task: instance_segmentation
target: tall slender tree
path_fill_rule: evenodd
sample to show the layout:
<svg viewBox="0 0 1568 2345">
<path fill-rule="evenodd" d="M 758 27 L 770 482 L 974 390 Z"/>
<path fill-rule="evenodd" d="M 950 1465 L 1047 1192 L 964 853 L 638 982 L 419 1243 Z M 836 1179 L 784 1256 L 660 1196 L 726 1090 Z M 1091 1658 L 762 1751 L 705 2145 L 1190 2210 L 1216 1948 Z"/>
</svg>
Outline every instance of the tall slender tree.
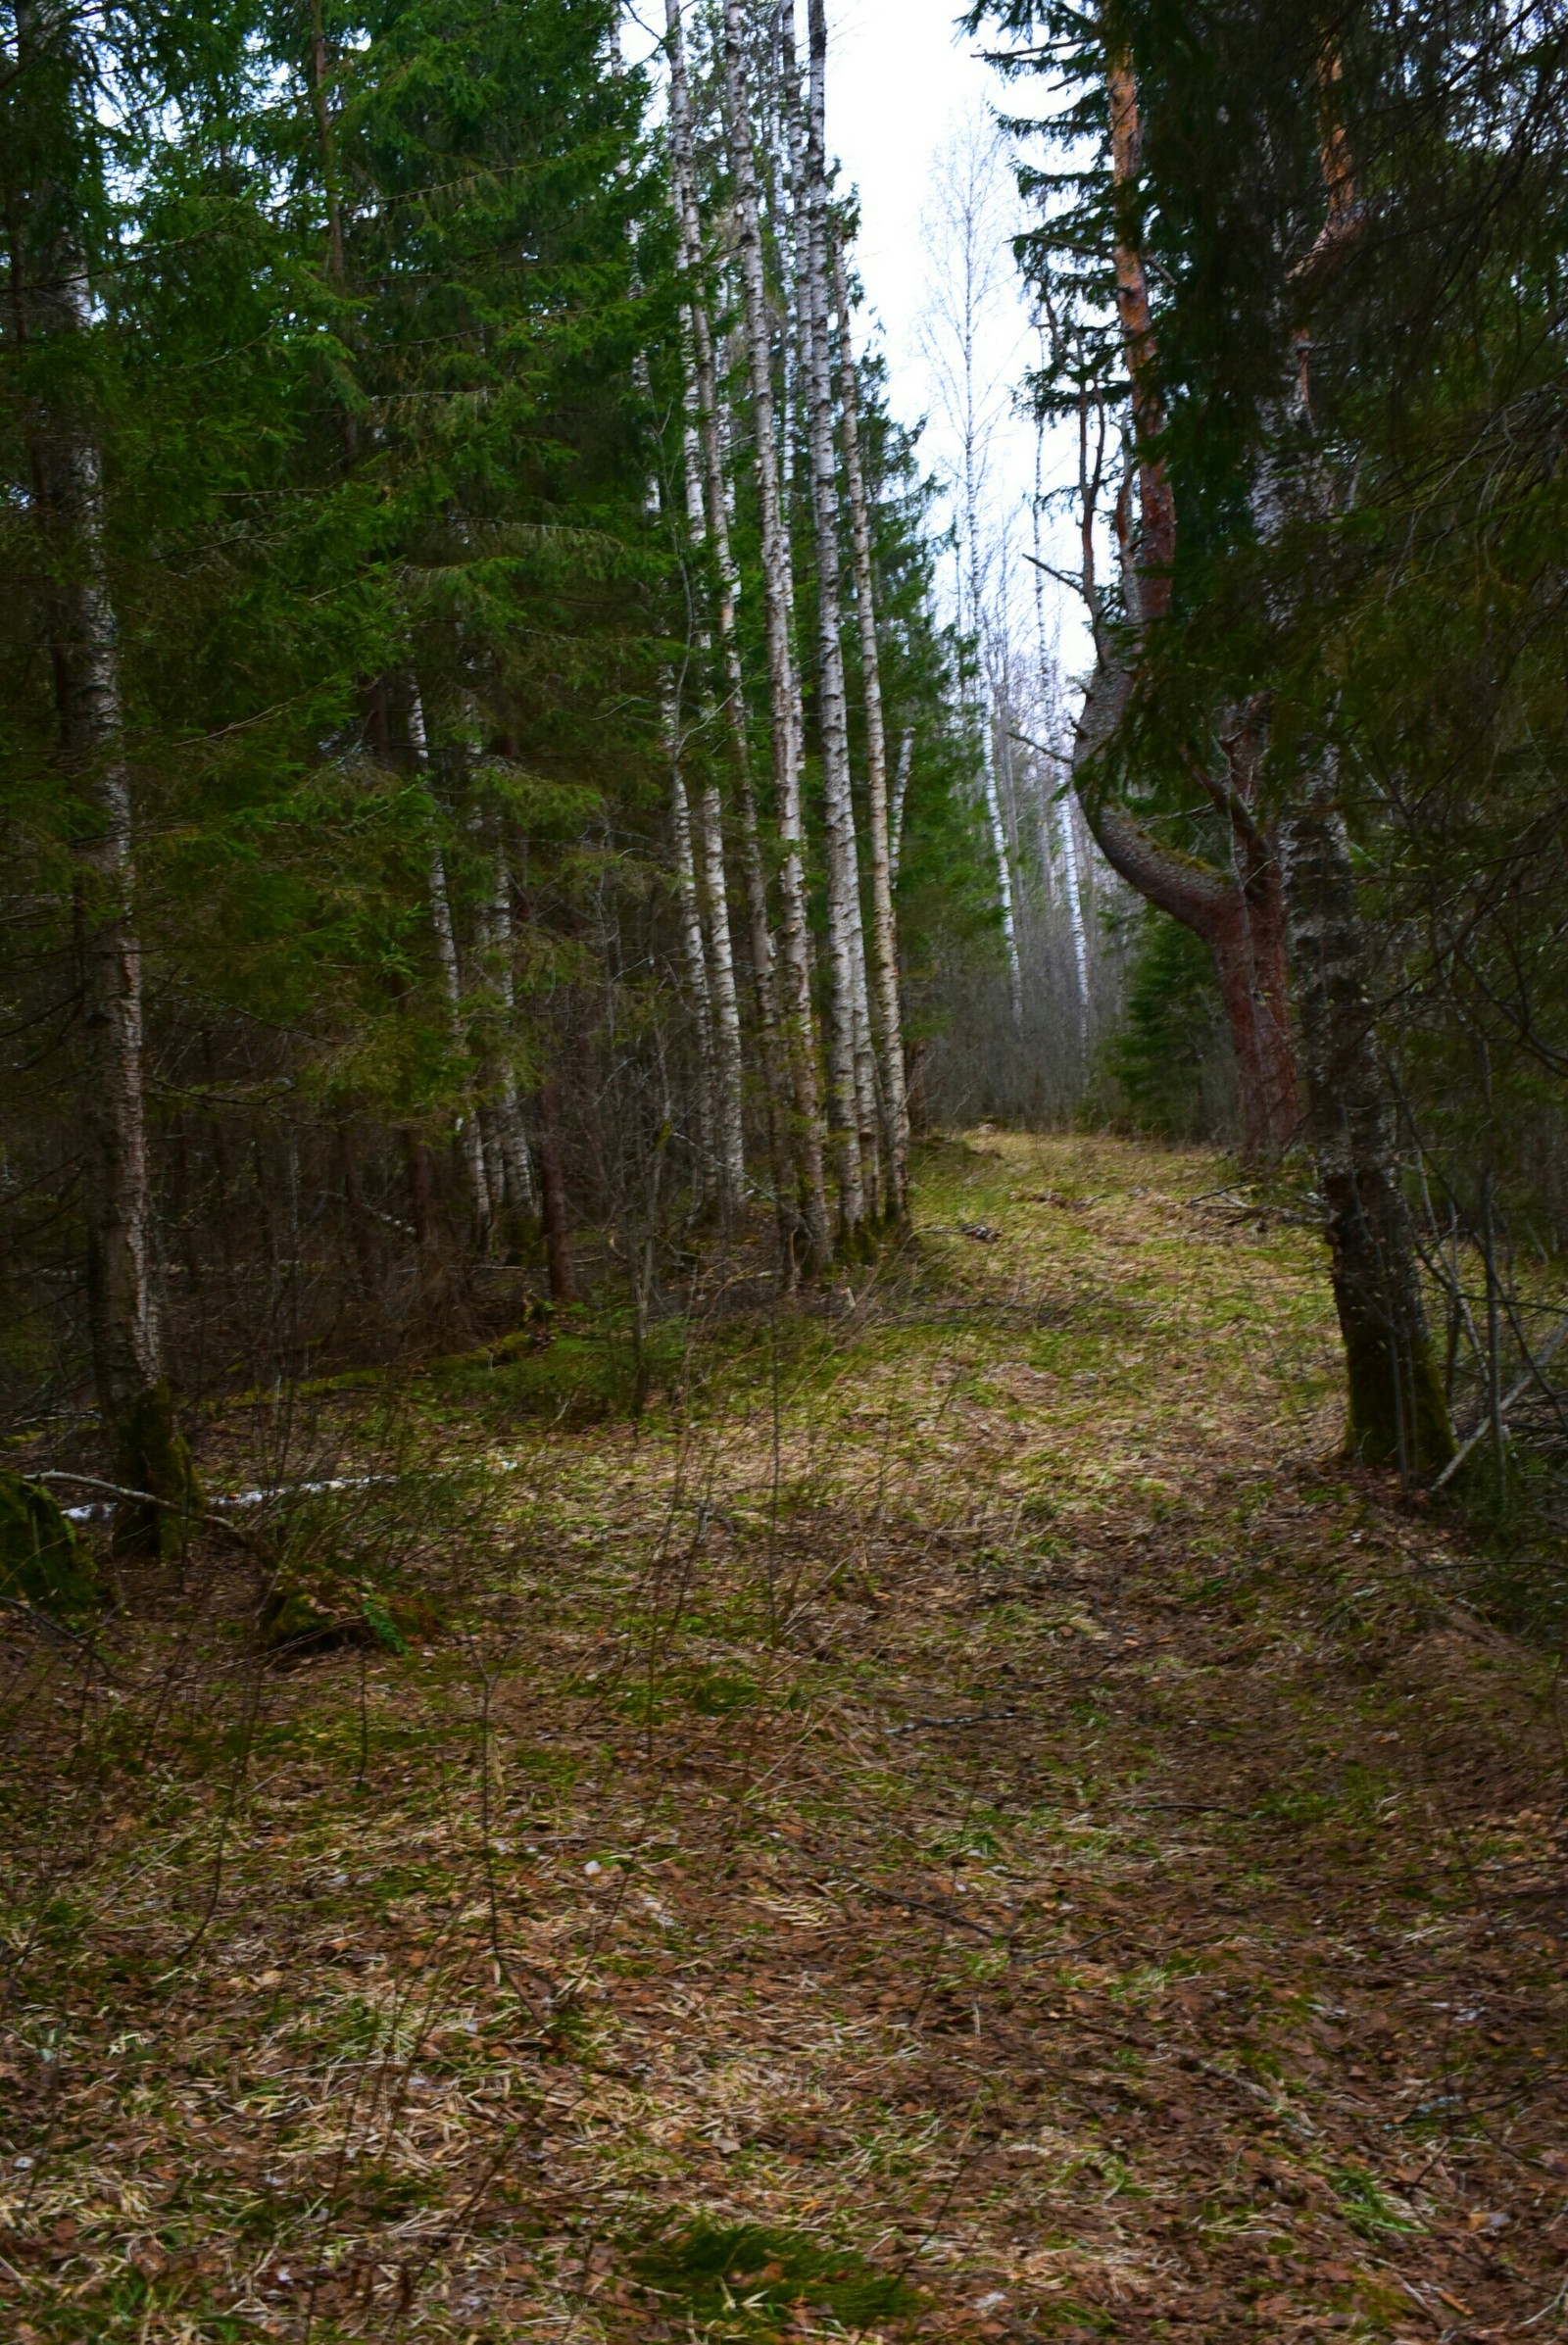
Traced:
<svg viewBox="0 0 1568 2345">
<path fill-rule="evenodd" d="M 760 531 L 775 807 L 783 852 L 781 952 L 788 990 L 787 1039 L 795 1106 L 795 1144 L 808 1262 L 813 1270 L 825 1269 L 832 1255 L 823 1172 L 822 1119 L 817 1072 L 806 888 L 795 668 L 791 630 L 791 588 L 779 483 L 769 314 L 764 271 L 759 188 L 746 59 L 746 29 L 740 0 L 723 0 L 723 58 L 726 127 L 735 197 L 737 236 L 752 400 L 752 424 Z"/>
</svg>

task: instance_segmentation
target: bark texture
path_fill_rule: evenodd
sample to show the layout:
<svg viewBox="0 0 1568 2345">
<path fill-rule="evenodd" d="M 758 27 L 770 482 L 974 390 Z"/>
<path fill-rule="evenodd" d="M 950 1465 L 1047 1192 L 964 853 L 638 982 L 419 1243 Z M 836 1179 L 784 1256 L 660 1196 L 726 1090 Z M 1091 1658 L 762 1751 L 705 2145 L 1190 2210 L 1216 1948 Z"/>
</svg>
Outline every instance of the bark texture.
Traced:
<svg viewBox="0 0 1568 2345">
<path fill-rule="evenodd" d="M 791 586 L 778 472 L 771 347 L 756 165 L 745 59 L 747 27 L 741 0 L 723 0 L 723 46 L 726 127 L 735 198 L 737 237 L 752 401 L 752 420 L 760 514 L 775 810 L 783 854 L 780 883 L 782 908 L 781 943 L 787 1003 L 786 1037 L 795 1110 L 794 1146 L 808 1266 L 816 1272 L 829 1266 L 832 1252 L 823 1171 L 822 1120 L 815 1057 L 801 803 L 795 674 L 791 635 Z"/>
<path fill-rule="evenodd" d="M 1307 1101 L 1307 1126 L 1328 1217 L 1334 1296 L 1346 1353 L 1348 1394 L 1348 1451 L 1368 1464 L 1396 1464 L 1405 1478 L 1422 1478 L 1442 1469 L 1454 1450 L 1443 1381 L 1427 1326 L 1409 1214 L 1399 1176 L 1396 1124 L 1376 1041 L 1365 933 L 1358 914 L 1348 834 L 1335 795 L 1332 765 L 1323 759 L 1285 825 L 1291 953 Z"/>
<path fill-rule="evenodd" d="M 885 717 L 882 699 L 869 516 L 859 437 L 858 387 L 842 242 L 833 241 L 834 290 L 838 319 L 845 482 L 850 507 L 866 737 L 875 1005 L 887 1175 L 887 1213 L 901 1226 L 907 1218 L 909 1126 L 903 1038 Z"/>
<path fill-rule="evenodd" d="M 869 1041 L 858 853 L 850 764 L 848 704 L 842 634 L 840 521 L 828 318 L 825 129 L 826 24 L 822 0 L 810 0 L 808 15 L 808 98 L 804 151 L 796 154 L 797 279 L 817 581 L 817 681 L 828 888 L 830 1005 L 831 1134 L 837 1164 L 841 1239 L 852 1240 L 866 1216 L 866 1155 L 875 1180 L 876 1135 L 866 1133 L 866 1081 Z M 793 42 L 787 44 L 785 73 L 793 80 Z"/>
<path fill-rule="evenodd" d="M 422 700 L 416 680 L 409 678 L 407 719 L 414 764 L 429 792 L 432 828 L 428 867 L 428 889 L 438 969 L 451 1048 L 460 1063 L 468 1057 L 469 1040 L 464 1008 L 462 973 L 444 852 L 434 829 L 437 814 Z M 457 1135 L 476 1233 L 482 1246 L 487 1245 L 494 1225 L 493 1199 L 485 1161 L 483 1130 L 470 1086 L 465 1085 Z"/>
<path fill-rule="evenodd" d="M 713 610 L 718 633 L 724 712 L 740 828 L 753 977 L 774 1192 L 782 1211 L 788 1174 L 775 957 L 756 797 L 753 784 L 743 665 L 737 631 L 739 577 L 730 538 L 719 390 L 710 319 L 702 278 L 703 244 L 694 155 L 690 95 L 685 63 L 681 0 L 666 0 L 666 38 L 670 76 L 671 177 L 681 264 L 687 277 L 698 451 L 701 464 L 707 548 L 711 562 Z M 711 780 L 705 791 L 703 816 L 710 899 L 716 902 L 723 882 L 723 816 L 717 784 Z M 733 1005 L 739 1057 L 739 999 Z"/>
<path fill-rule="evenodd" d="M 79 809 L 74 849 L 74 904 L 80 999 L 80 1105 L 86 1143 L 83 1187 L 87 1231 L 89 1322 L 97 1398 L 124 1485 L 149 1493 L 149 1504 L 122 1509 L 116 1528 L 120 1545 L 167 1552 L 181 1542 L 197 1489 L 166 1377 L 154 1287 L 150 1165 L 144 1090 L 142 962 L 136 920 L 131 779 L 125 750 L 119 638 L 106 545 L 102 451 L 81 389 L 37 402 L 27 419 L 40 532 L 50 582 L 48 612 L 62 781 Z M 93 105 L 91 79 L 77 68 L 75 18 L 52 0 L 17 10 L 17 71 L 35 74 L 40 88 L 38 148 L 13 158 L 13 300 L 19 334 L 27 343 L 72 340 L 91 330 L 87 262 L 66 159 L 74 154 Z"/>
</svg>

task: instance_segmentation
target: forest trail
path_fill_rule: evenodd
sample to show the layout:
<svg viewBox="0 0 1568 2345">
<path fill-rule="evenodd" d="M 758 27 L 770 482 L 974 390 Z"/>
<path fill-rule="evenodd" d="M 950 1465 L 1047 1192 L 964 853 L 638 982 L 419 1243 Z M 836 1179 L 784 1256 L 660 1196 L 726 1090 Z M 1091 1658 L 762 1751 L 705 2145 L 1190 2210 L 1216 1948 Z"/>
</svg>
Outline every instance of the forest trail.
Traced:
<svg viewBox="0 0 1568 2345">
<path fill-rule="evenodd" d="M 333 1535 L 396 1549 L 408 1653 L 347 1648 L 246 1672 L 226 1559 L 107 1632 L 113 1685 L 25 1641 L 5 1648 L 11 1948 L 0 2247 L 18 2345 L 238 2338 L 566 2339 L 1548 2337 L 1563 2328 L 1563 1913 L 1559 1737 L 1547 1666 L 1466 1606 L 1472 1567 L 1395 1489 L 1335 1467 L 1333 1330 L 1314 1234 L 1239 1212 L 1215 1158 L 1126 1144 L 986 1134 L 927 1151 L 913 1246 L 815 1316 L 718 1327 L 662 1366 L 642 1426 L 534 1410 L 562 1342 L 516 1367 L 431 1377 L 396 1439 L 448 1473 L 441 1504 L 385 1527 L 361 1495 Z M 256 1473 L 255 1428 L 231 1415 L 206 1466 Z M 396 1446 L 360 1423 L 329 1462 Z"/>
</svg>

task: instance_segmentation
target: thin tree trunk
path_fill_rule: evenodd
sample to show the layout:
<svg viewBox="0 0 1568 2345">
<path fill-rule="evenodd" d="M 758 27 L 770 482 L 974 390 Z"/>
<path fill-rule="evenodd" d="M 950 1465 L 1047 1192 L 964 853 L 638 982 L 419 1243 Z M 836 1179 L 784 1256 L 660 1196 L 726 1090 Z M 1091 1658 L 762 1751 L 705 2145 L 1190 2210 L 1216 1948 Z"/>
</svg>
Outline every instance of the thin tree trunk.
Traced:
<svg viewBox="0 0 1568 2345">
<path fill-rule="evenodd" d="M 1061 806 L 1062 877 L 1076 983 L 1080 1056 L 1087 1075 L 1091 993 L 1086 932 L 1071 804 L 1069 800 Z M 1044 421 L 1037 426 L 1034 456 L 1034 495 L 1032 500 L 1033 574 L 1039 674 L 1043 700 L 1048 697 L 1054 708 L 1056 702 L 1056 670 L 1054 651 L 1048 639 L 1045 610 L 1046 565 L 1043 558 L 1042 537 Z M 1042 858 L 1049 886 L 1051 874 L 1050 784 L 1048 779 L 1042 783 Z"/>
<path fill-rule="evenodd" d="M 1334 1295 L 1347 1359 L 1348 1394 L 1348 1451 L 1371 1464 L 1396 1464 L 1407 1480 L 1441 1470 L 1454 1450 L 1442 1374 L 1427 1326 L 1413 1237 L 1399 1174 L 1395 1118 L 1379 1058 L 1370 1001 L 1366 940 L 1356 904 L 1348 839 L 1336 800 L 1334 770 L 1325 757 L 1285 824 L 1286 888 L 1308 1128 L 1328 1215 Z"/>
<path fill-rule="evenodd" d="M 688 276 L 697 428 L 722 668 L 726 719 L 738 809 L 768 1132 L 769 1158 L 777 1208 L 783 1213 L 788 1167 L 779 1060 L 779 1018 L 765 872 L 751 769 L 744 673 L 737 632 L 738 571 L 732 555 L 717 376 L 710 316 L 702 282 L 702 234 L 694 160 L 690 95 L 685 64 L 681 0 L 665 0 L 670 81 L 671 176 L 681 260 Z M 717 785 L 710 782 L 703 800 L 703 825 L 710 903 L 723 900 L 722 811 Z M 731 976 L 736 1071 L 734 1099 L 739 1109 L 741 1068 L 738 1002 Z M 720 1002 L 726 1024 L 731 1011 Z"/>
<path fill-rule="evenodd" d="M 152 1181 L 145 1107 L 141 946 L 136 924 L 132 797 L 125 752 L 119 635 L 105 550 L 103 457 L 80 392 L 68 389 L 58 404 L 40 401 L 29 419 L 37 515 L 52 578 L 47 617 L 55 682 L 59 769 L 84 815 L 74 848 L 74 914 L 80 988 L 80 1054 L 89 1322 L 95 1382 L 103 1421 L 116 1445 L 119 1479 L 163 1503 L 122 1508 L 115 1533 L 122 1548 L 171 1554 L 181 1544 L 196 1487 L 188 1452 L 175 1429 L 154 1292 Z M 62 343 L 91 330 L 87 266 L 72 190 L 62 183 L 47 138 L 34 161 L 24 148 L 14 159 L 13 300 L 20 339 Z M 18 7 L 17 71 L 75 65 L 74 19 L 53 4 Z M 91 110 L 90 82 L 84 70 L 71 73 L 54 132 L 69 147 L 68 107 Z"/>
<path fill-rule="evenodd" d="M 468 1040 L 463 1008 L 462 976 L 444 855 L 433 830 L 435 807 L 422 701 L 416 678 L 408 678 L 408 728 L 415 763 L 431 798 L 432 829 L 427 877 L 433 930 L 451 1046 L 460 1062 L 468 1056 Z M 476 1237 L 482 1251 L 488 1245 L 493 1227 L 492 1201 L 484 1155 L 483 1135 L 471 1091 L 466 1084 L 459 1121 L 458 1138 L 470 1198 Z"/>
<path fill-rule="evenodd" d="M 901 744 L 899 763 L 895 778 L 890 815 L 889 854 L 889 869 L 890 885 L 896 885 L 900 868 L 905 812 L 911 770 L 915 729 L 911 726 L 906 728 Z"/>
<path fill-rule="evenodd" d="M 849 753 L 848 708 L 841 627 L 840 521 L 829 342 L 825 164 L 825 18 L 821 0 L 810 0 L 808 100 L 804 157 L 796 144 L 797 282 L 817 577 L 817 675 L 828 882 L 828 935 L 831 989 L 829 1041 L 833 1140 L 837 1159 L 842 1236 L 852 1240 L 865 1217 L 858 1038 L 859 1005 L 865 995 L 858 904 L 858 868 Z M 786 13 L 783 62 L 792 114 L 796 112 L 793 46 Z"/>
<path fill-rule="evenodd" d="M 1023 1014 L 1021 962 L 1017 941 L 1009 847 L 1002 805 L 995 756 L 996 708 L 990 678 L 987 674 L 981 713 L 984 796 L 997 868 L 998 900 L 1008 976 L 1011 1018 L 1015 1029 L 1021 1027 Z"/>
<path fill-rule="evenodd" d="M 576 1302 L 578 1296 L 568 1243 L 565 1189 L 559 1131 L 559 1089 L 553 1075 L 542 1088 L 538 1147 L 543 1226 L 546 1244 L 548 1279 L 552 1301 L 560 1307 Z"/>
<path fill-rule="evenodd" d="M 689 804 L 681 762 L 680 715 L 674 675 L 666 673 L 662 680 L 663 729 L 669 765 L 671 830 L 675 860 L 676 887 L 698 1050 L 699 1158 L 701 1187 L 706 1190 L 715 1169 L 715 1060 L 712 1010 Z"/>
<path fill-rule="evenodd" d="M 416 1128 L 405 1125 L 401 1132 L 409 1186 L 411 1217 L 418 1265 L 419 1284 L 423 1286 L 429 1261 L 435 1247 L 437 1232 L 434 1170 L 428 1146 Z"/>
<path fill-rule="evenodd" d="M 881 685 L 869 518 L 859 435 L 858 387 L 842 241 L 833 240 L 834 287 L 840 333 L 841 406 L 846 486 L 850 505 L 866 735 L 875 988 L 888 1176 L 888 1209 L 899 1225 L 907 1219 L 909 1129 L 903 1038 L 897 926 L 893 892 L 895 868 L 890 820 L 887 746 Z"/>
<path fill-rule="evenodd" d="M 753 426 L 760 510 L 776 816 L 781 840 L 782 956 L 789 999 L 788 1044 L 796 1112 L 795 1152 L 799 1171 L 808 1268 L 824 1271 L 832 1257 L 823 1174 L 822 1122 L 815 1062 L 793 660 L 790 634 L 790 583 L 784 543 L 777 462 L 770 342 L 755 159 L 745 67 L 746 28 L 741 0 L 723 0 L 724 77 L 728 140 L 733 178 L 753 407 Z"/>
<path fill-rule="evenodd" d="M 497 1111 L 507 1205 L 513 1214 L 526 1218 L 537 1211 L 537 1197 L 511 1045 L 512 1026 L 515 1013 L 514 942 L 512 904 L 512 878 L 504 841 L 499 839 L 495 849 L 494 886 L 489 914 L 489 932 L 495 958 L 495 982 L 502 1026 L 497 1056 Z"/>
</svg>

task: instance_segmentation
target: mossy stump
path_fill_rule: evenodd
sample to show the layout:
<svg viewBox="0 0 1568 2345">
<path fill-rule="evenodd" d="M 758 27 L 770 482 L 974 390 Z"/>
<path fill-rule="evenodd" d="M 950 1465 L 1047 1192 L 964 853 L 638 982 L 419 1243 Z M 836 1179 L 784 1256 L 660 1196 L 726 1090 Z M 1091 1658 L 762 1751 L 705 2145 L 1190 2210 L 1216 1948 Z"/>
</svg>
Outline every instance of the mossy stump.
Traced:
<svg viewBox="0 0 1568 2345">
<path fill-rule="evenodd" d="M 56 1617 L 71 1618 L 92 1611 L 102 1600 L 103 1590 L 91 1553 L 51 1494 L 12 1471 L 0 1468 L 0 1595 Z"/>
<path fill-rule="evenodd" d="M 176 1561 L 184 1553 L 192 1522 L 202 1511 L 202 1492 L 187 1444 L 176 1426 L 172 1391 L 165 1380 L 137 1394 L 119 1428 L 116 1478 L 123 1489 L 145 1494 L 122 1500 L 116 1513 L 114 1536 L 115 1553 L 165 1562 Z"/>
</svg>

